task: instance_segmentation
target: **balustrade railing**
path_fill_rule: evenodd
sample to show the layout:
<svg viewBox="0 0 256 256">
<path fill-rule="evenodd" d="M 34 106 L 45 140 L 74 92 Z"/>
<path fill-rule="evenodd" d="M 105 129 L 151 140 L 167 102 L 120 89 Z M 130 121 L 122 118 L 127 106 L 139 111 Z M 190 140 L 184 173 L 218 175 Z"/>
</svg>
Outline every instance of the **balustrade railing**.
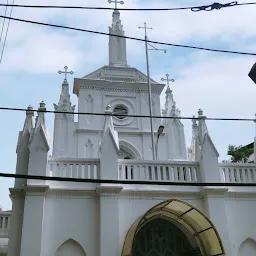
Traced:
<svg viewBox="0 0 256 256">
<path fill-rule="evenodd" d="M 50 173 L 50 176 L 57 177 L 62 177 L 88 179 L 95 179 L 99 178 L 99 170 L 100 168 L 99 159 L 71 159 L 66 158 L 60 159 L 53 158 L 48 161 L 48 169 Z"/>
<path fill-rule="evenodd" d="M 220 167 L 221 171 L 223 176 L 224 182 L 229 183 L 256 183 L 256 165 L 254 164 L 246 164 L 240 163 L 242 164 L 231 163 L 227 163 L 229 164 L 221 164 Z"/>
<path fill-rule="evenodd" d="M 162 181 L 185 182 L 199 182 L 200 178 L 199 177 L 199 164 L 195 162 L 183 162 L 179 161 L 175 162 L 163 162 L 147 161 L 125 160 L 119 160 L 119 180 L 129 180 Z"/>
<path fill-rule="evenodd" d="M 4 236 L 4 237 L 8 235 L 10 226 L 10 222 L 11 216 L 10 214 L 4 212 L 0 212 L 0 237 L 3 236 Z"/>
</svg>

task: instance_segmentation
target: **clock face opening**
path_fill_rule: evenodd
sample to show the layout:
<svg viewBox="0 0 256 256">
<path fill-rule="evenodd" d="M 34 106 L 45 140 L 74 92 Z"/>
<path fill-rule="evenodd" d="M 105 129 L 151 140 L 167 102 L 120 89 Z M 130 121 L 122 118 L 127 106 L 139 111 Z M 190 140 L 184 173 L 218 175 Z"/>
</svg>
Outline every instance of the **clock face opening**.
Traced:
<svg viewBox="0 0 256 256">
<path fill-rule="evenodd" d="M 128 108 L 125 106 L 121 104 L 119 104 L 115 106 L 113 112 L 113 113 L 117 119 L 118 119 L 122 120 L 126 118 L 128 113 Z"/>
</svg>

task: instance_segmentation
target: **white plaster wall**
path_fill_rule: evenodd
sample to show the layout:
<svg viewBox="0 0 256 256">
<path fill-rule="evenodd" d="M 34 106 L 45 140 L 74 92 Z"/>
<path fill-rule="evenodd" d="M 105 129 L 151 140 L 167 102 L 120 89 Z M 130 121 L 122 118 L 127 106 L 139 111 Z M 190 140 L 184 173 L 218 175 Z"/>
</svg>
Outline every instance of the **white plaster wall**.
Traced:
<svg viewBox="0 0 256 256">
<path fill-rule="evenodd" d="M 227 209 L 227 213 L 228 225 L 231 243 L 232 251 L 232 256 L 238 256 L 239 248 L 245 239 L 249 238 L 253 238 L 252 239 L 256 240 L 256 198 L 249 198 L 243 197 L 245 198 L 226 198 Z"/>
<path fill-rule="evenodd" d="M 45 216 L 43 226 L 42 249 L 42 256 L 54 256 L 57 250 L 66 240 L 71 239 L 75 240 L 82 246 L 86 253 L 86 255 L 99 255 L 99 247 L 97 243 L 99 240 L 99 208 L 98 199 L 92 197 L 64 196 L 60 196 L 54 197 L 47 197 L 45 205 Z"/>
</svg>

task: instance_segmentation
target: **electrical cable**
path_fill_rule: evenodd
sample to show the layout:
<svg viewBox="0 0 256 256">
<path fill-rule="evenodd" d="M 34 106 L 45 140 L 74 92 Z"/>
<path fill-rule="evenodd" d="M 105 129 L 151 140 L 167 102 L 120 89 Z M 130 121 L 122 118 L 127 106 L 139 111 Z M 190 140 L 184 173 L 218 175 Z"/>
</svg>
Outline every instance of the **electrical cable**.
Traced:
<svg viewBox="0 0 256 256">
<path fill-rule="evenodd" d="M 66 182 L 89 183 L 99 184 L 100 183 L 109 184 L 142 185 L 151 185 L 172 186 L 189 186 L 198 187 L 203 186 L 226 187 L 224 186 L 231 187 L 231 186 L 238 187 L 256 187 L 256 183 L 229 183 L 213 182 L 209 183 L 205 182 L 186 182 L 152 181 L 147 181 L 127 180 L 123 180 L 101 179 L 90 179 L 78 178 L 56 177 L 45 176 L 33 175 L 13 174 L 7 173 L 0 173 L 0 177 L 24 179 L 37 180 L 59 181 Z"/>
<path fill-rule="evenodd" d="M 198 6 L 185 7 L 167 8 L 118 8 L 118 10 L 123 11 L 173 11 L 186 10 L 190 10 L 194 12 L 201 11 L 211 11 L 215 9 L 218 10 L 222 8 L 233 7 L 238 6 L 255 5 L 256 3 L 256 2 L 240 3 L 237 2 L 239 1 L 232 1 L 234 2 L 226 3 L 227 4 L 214 3 L 210 5 Z M 115 10 L 115 8 L 109 7 L 96 7 L 76 6 L 65 6 L 45 5 L 18 5 L 0 4 L 0 6 L 11 6 L 21 8 L 39 8 L 60 9 L 73 9 L 94 10 Z"/>
<path fill-rule="evenodd" d="M 122 38 L 124 38 L 138 41 L 145 42 L 145 39 L 138 38 L 112 34 L 104 32 L 95 31 L 91 30 L 81 29 L 67 26 L 52 24 L 39 22 L 15 18 L 12 17 L 0 16 L 0 18 L 5 18 L 21 22 L 46 26 L 52 27 L 61 28 L 78 31 L 91 33 L 96 34 L 111 36 Z M 256 56 L 256 53 L 241 52 L 235 51 L 222 50 L 209 48 L 193 46 L 176 44 L 171 43 L 167 43 L 155 41 L 147 40 L 148 43 L 152 43 L 157 44 L 171 46 L 176 47 L 187 48 L 191 49 L 208 51 L 226 53 L 245 55 Z"/>
<path fill-rule="evenodd" d="M 10 21 L 10 19 L 8 20 L 7 28 L 6 32 L 3 46 L 0 59 L 0 65 L 2 62 L 2 60 L 5 47 L 7 37 L 9 29 Z M 12 5 L 10 13 L 10 17 L 11 18 L 13 7 Z M 16 0 L 13 0 L 13 5 L 14 3 L 14 1 Z"/>
<path fill-rule="evenodd" d="M 212 118 L 203 116 L 199 117 L 189 117 L 169 116 L 157 116 L 141 115 L 121 114 L 111 113 L 113 114 L 107 113 L 101 113 L 81 112 L 70 112 L 46 110 L 38 110 L 32 109 L 18 108 L 0 107 L 0 110 L 9 111 L 22 111 L 27 112 L 25 111 L 32 112 L 41 112 L 45 113 L 64 114 L 85 115 L 104 116 L 123 116 L 128 117 L 143 118 L 147 118 L 166 119 L 176 119 L 195 120 L 200 120 L 200 119 L 216 121 L 245 121 L 256 122 L 256 119 L 242 118 Z"/>
<path fill-rule="evenodd" d="M 0 44 L 2 40 L 2 36 L 4 28 L 5 22 L 5 18 L 3 18 L 3 23 L 1 31 L 0 40 Z M 5 10 L 4 16 L 6 16 L 8 5 L 9 7 L 8 2 L 10 0 L 7 0 L 7 4 Z"/>
</svg>

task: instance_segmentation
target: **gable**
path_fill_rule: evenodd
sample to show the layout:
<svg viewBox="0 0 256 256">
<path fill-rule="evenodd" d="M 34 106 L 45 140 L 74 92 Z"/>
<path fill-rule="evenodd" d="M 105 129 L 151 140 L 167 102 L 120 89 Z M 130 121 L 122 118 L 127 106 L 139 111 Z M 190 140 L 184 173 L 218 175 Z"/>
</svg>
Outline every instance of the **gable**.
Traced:
<svg viewBox="0 0 256 256">
<path fill-rule="evenodd" d="M 99 69 L 83 77 L 82 78 L 82 79 L 101 80 L 117 82 L 125 82 L 136 83 L 134 82 L 141 83 L 147 83 L 147 76 L 143 73 L 135 68 L 127 67 L 126 67 L 105 66 L 104 66 Z M 151 83 L 158 84 L 157 82 L 152 79 L 151 78 Z"/>
</svg>

